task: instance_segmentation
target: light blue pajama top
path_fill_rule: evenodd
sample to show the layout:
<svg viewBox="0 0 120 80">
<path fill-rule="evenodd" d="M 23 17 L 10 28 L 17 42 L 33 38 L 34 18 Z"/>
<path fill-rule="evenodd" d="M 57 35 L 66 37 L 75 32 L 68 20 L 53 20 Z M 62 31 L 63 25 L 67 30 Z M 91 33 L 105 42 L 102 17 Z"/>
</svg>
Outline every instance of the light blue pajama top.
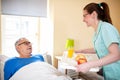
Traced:
<svg viewBox="0 0 120 80">
<path fill-rule="evenodd" d="M 116 28 L 112 25 L 106 22 L 100 21 L 98 27 L 97 31 L 95 32 L 93 40 L 94 46 L 94 47 L 99 58 L 101 58 L 109 54 L 108 47 L 113 43 L 117 43 L 119 46 L 119 50 L 120 48 L 120 37 L 119 33 Z M 118 61 L 105 66 L 103 66 L 103 72 L 105 80 L 120 80 L 120 60 Z"/>
</svg>

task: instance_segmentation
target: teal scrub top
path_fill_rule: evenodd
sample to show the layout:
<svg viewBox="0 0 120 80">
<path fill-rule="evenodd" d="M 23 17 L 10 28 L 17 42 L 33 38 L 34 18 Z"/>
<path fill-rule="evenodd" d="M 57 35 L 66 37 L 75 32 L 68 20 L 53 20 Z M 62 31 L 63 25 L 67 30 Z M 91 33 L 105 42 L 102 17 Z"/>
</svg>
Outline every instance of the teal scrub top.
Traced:
<svg viewBox="0 0 120 80">
<path fill-rule="evenodd" d="M 120 48 L 120 37 L 119 33 L 115 27 L 109 23 L 101 21 L 100 21 L 98 25 L 98 28 L 94 35 L 93 41 L 95 50 L 99 58 L 101 58 L 109 54 L 108 47 L 113 43 L 117 43 L 119 46 L 119 50 Z M 120 60 L 118 61 L 113 63 L 103 66 L 103 72 L 105 80 L 120 80 Z"/>
</svg>

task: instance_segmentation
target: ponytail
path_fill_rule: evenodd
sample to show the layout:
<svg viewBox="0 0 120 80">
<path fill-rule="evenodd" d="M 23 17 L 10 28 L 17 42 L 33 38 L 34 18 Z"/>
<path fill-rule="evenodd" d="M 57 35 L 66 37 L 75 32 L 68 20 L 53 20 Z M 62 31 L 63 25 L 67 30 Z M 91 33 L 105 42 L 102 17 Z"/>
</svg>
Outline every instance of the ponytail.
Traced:
<svg viewBox="0 0 120 80">
<path fill-rule="evenodd" d="M 112 24 L 112 20 L 111 19 L 108 5 L 104 2 L 98 4 L 96 3 L 91 3 L 85 6 L 84 9 L 84 10 L 88 10 L 87 11 L 90 15 L 93 11 L 97 11 L 96 12 L 98 15 L 98 19 L 103 21 L 108 22 Z"/>
<path fill-rule="evenodd" d="M 104 21 L 108 22 L 112 24 L 112 19 L 111 21 L 110 13 L 108 5 L 104 2 L 100 3 L 101 5 L 101 7 L 103 11 L 103 21 Z"/>
</svg>

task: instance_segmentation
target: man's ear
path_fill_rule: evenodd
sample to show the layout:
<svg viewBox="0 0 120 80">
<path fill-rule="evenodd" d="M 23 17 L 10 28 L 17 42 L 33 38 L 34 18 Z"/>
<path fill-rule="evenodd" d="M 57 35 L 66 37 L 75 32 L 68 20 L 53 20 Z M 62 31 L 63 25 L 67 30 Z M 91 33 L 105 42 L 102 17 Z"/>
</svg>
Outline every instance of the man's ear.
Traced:
<svg viewBox="0 0 120 80">
<path fill-rule="evenodd" d="M 21 47 L 17 46 L 15 47 L 17 52 L 19 53 L 20 48 Z"/>
<path fill-rule="evenodd" d="M 16 46 L 16 50 L 20 49 L 19 48 L 19 46 Z"/>
</svg>

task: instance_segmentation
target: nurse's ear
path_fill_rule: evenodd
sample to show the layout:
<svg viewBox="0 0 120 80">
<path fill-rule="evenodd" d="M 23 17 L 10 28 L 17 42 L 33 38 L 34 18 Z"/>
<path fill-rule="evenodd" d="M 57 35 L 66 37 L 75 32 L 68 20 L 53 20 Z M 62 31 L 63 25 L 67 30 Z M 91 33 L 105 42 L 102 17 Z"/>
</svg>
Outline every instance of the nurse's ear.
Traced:
<svg viewBox="0 0 120 80">
<path fill-rule="evenodd" d="M 97 19 L 98 13 L 97 15 L 96 11 L 93 11 L 91 14 L 91 15 L 93 19 Z"/>
</svg>

